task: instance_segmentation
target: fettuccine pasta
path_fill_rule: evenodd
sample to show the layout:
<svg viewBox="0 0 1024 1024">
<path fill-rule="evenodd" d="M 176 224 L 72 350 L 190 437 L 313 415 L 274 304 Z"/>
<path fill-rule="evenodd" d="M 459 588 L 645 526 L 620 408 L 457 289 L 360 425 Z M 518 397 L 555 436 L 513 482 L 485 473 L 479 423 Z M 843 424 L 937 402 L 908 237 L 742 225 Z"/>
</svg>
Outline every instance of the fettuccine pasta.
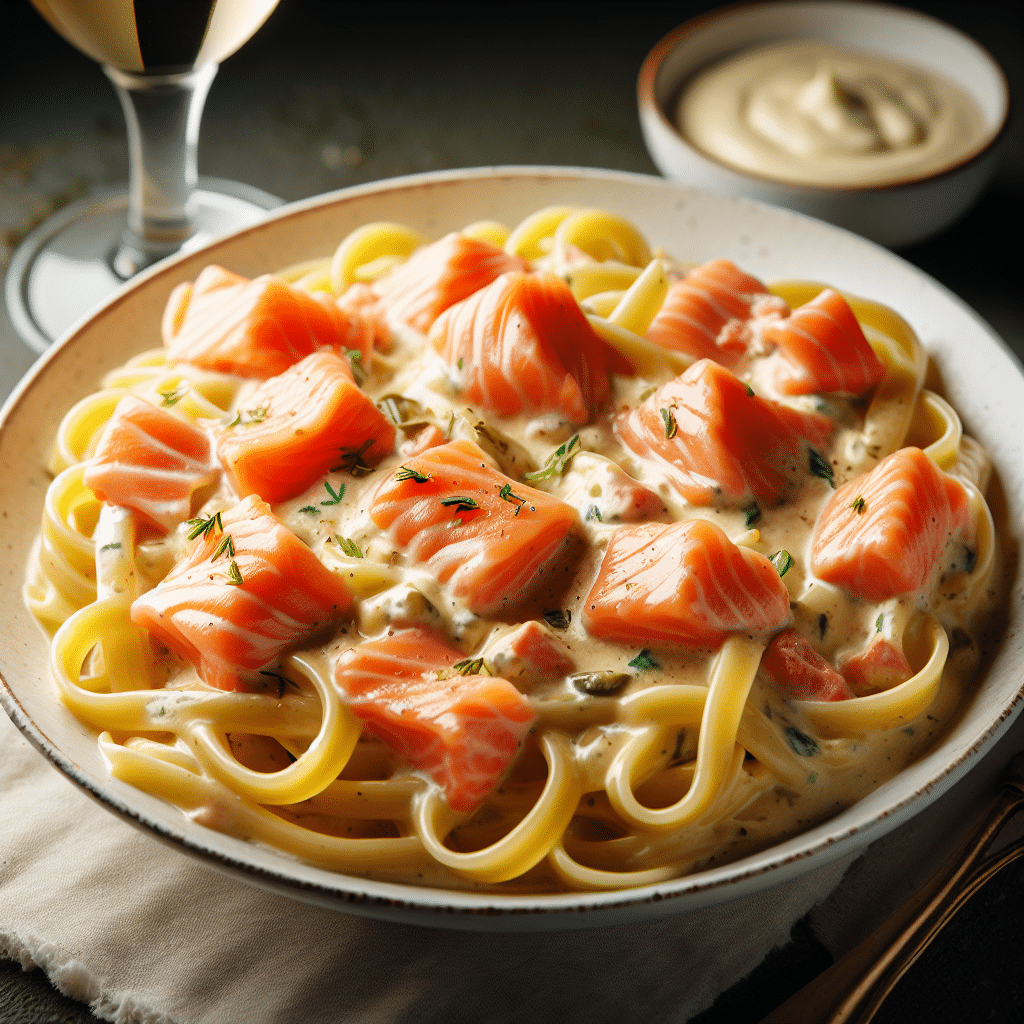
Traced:
<svg viewBox="0 0 1024 1024">
<path fill-rule="evenodd" d="M 614 889 L 652 884 L 745 856 L 835 814 L 922 755 L 952 724 L 979 671 L 999 580 L 999 539 L 985 496 L 992 467 L 945 398 L 924 386 L 928 359 L 909 325 L 887 306 L 809 281 L 765 285 L 724 259 L 694 267 L 654 249 L 635 227 L 609 211 L 553 206 L 511 226 L 483 220 L 433 242 L 402 223 L 371 223 L 341 240 L 334 253 L 251 281 L 215 266 L 169 296 L 161 346 L 132 358 L 66 414 L 52 449 L 52 480 L 25 585 L 26 604 L 52 638 L 52 671 L 60 701 L 92 729 L 113 775 L 172 803 L 200 823 L 330 870 L 418 884 L 515 892 Z"/>
</svg>

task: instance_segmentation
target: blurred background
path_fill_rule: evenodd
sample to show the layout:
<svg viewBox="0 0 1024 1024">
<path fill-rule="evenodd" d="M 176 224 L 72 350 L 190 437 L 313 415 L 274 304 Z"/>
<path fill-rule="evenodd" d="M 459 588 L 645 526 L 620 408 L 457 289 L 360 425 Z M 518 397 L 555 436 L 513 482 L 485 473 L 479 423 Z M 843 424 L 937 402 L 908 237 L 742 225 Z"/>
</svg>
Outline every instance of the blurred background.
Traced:
<svg viewBox="0 0 1024 1024">
<path fill-rule="evenodd" d="M 670 29 L 716 3 L 397 3 L 358 5 L 332 0 L 284 0 L 252 40 L 222 65 L 206 102 L 199 153 L 199 174 L 239 180 L 291 201 L 365 182 L 436 169 L 508 164 L 573 165 L 657 173 L 643 144 L 636 109 L 636 76 L 646 52 Z M 4 0 L 0 32 L 0 272 L 15 247 L 45 217 L 73 199 L 127 180 L 123 115 L 101 69 L 55 34 L 25 0 Z M 1024 301 L 1017 256 L 1024 170 L 1020 107 L 1024 93 L 1024 4 L 1007 2 L 905 3 L 953 24 L 986 46 L 1004 67 L 1016 102 L 996 178 L 977 208 L 948 232 L 900 254 L 933 276 L 977 310 L 1024 360 Z M 1015 881 L 963 922 L 971 933 L 951 933 L 945 962 L 934 958 L 916 993 L 904 996 L 913 1012 L 894 1004 L 892 1020 L 1024 1019 L 1020 1004 L 1010 1017 L 990 1016 L 991 993 L 968 994 L 961 980 L 974 974 L 968 955 L 991 967 L 997 957 L 1020 949 L 1020 886 Z M 723 1002 L 714 1020 L 754 1020 L 828 963 L 827 953 L 799 928 L 793 945 Z M 0 1020 L 5 1024 L 93 1021 L 87 1010 L 52 993 L 40 971 L 25 975 L 18 964 L 0 959 Z M 0 381 L 5 395 L 34 361 L 0 305 Z M 979 1011 L 947 1017 L 935 979 L 960 972 L 956 991 Z M 921 992 L 929 992 L 933 1010 L 923 1015 Z M 324 255 L 337 240 L 324 239 Z"/>
</svg>

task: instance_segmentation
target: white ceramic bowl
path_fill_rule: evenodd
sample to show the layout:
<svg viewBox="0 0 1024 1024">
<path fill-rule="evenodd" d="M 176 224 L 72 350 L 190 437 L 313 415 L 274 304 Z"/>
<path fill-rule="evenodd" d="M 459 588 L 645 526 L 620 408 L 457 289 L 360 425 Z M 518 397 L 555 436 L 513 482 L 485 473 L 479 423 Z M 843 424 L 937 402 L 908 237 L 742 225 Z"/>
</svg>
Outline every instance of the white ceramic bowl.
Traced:
<svg viewBox="0 0 1024 1024">
<path fill-rule="evenodd" d="M 832 222 L 892 248 L 904 247 L 937 234 L 963 215 L 981 195 L 995 168 L 998 145 L 1009 114 L 1009 90 L 1001 68 L 980 45 L 954 28 L 920 13 L 887 4 L 840 2 L 784 2 L 740 4 L 716 10 L 684 23 L 661 40 L 646 57 L 638 77 L 638 105 L 642 130 L 653 161 L 667 177 L 729 196 L 743 196 L 793 209 Z M 984 143 L 955 166 L 930 176 L 885 185 L 833 188 L 791 184 L 733 169 L 691 145 L 675 126 L 671 113 L 682 85 L 702 69 L 736 53 L 760 45 L 796 39 L 818 39 L 846 48 L 875 53 L 946 76 L 976 100 L 985 121 Z"/>
<path fill-rule="evenodd" d="M 796 838 L 729 865 L 654 886 L 621 892 L 539 896 L 493 896 L 367 881 L 304 865 L 275 852 L 204 828 L 160 800 L 109 777 L 94 736 L 57 701 L 48 668 L 48 643 L 22 602 L 22 585 L 29 548 L 38 530 L 48 476 L 42 468 L 63 411 L 96 388 L 102 374 L 158 342 L 161 311 L 173 286 L 213 261 L 248 276 L 328 254 L 351 229 L 376 219 L 405 222 L 432 238 L 485 217 L 513 224 L 539 207 L 562 204 L 605 207 L 632 220 L 655 243 L 682 259 L 700 261 L 724 256 L 765 280 L 814 277 L 896 307 L 911 323 L 932 355 L 969 429 L 990 451 L 1001 476 L 1014 523 L 1024 522 L 1024 464 L 1018 454 L 1024 433 L 1024 378 L 999 340 L 970 309 L 906 262 L 859 237 L 782 209 L 716 196 L 653 177 L 608 172 L 534 168 L 512 168 L 430 174 L 364 186 L 286 207 L 265 222 L 150 272 L 44 355 L 9 401 L 0 419 L 0 520 L 3 524 L 4 557 L 0 574 L 0 619 L 6 626 L 0 651 L 0 701 L 23 732 L 57 767 L 109 809 L 181 850 L 237 876 L 299 898 L 353 912 L 438 926 L 500 930 L 597 926 L 668 915 L 726 902 L 789 880 L 857 851 L 915 814 L 960 779 L 1007 728 L 1020 700 L 1020 666 L 1024 660 L 1024 586 L 1017 580 L 1010 596 L 1010 629 L 980 692 L 952 733 L 916 765 L 837 817 Z"/>
</svg>

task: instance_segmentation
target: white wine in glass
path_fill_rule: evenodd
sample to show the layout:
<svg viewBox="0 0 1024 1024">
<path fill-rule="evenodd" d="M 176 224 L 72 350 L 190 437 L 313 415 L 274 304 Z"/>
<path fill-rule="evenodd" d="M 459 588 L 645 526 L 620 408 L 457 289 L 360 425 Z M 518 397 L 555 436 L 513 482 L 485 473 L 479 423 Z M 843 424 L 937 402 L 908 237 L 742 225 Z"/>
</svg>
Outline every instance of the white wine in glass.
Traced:
<svg viewBox="0 0 1024 1024">
<path fill-rule="evenodd" d="M 246 42 L 275 8 L 279 0 L 30 0 L 52 27 L 72 45 L 101 64 L 116 92 L 126 118 L 129 150 L 129 189 L 95 195 L 62 208 L 28 236 L 13 255 L 6 282 L 7 305 L 16 330 L 31 347 L 40 352 L 139 271 L 165 257 L 261 219 L 280 200 L 252 186 L 220 179 L 198 179 L 196 158 L 200 120 L 205 99 L 220 62 Z"/>
</svg>

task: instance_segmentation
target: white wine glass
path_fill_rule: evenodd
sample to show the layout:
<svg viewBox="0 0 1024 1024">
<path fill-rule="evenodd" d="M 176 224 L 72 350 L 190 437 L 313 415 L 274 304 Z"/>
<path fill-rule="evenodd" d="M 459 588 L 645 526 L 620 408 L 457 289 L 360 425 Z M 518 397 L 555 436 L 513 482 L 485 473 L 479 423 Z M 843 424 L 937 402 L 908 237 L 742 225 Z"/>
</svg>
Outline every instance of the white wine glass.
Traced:
<svg viewBox="0 0 1024 1024">
<path fill-rule="evenodd" d="M 113 85 L 125 115 L 128 136 L 129 188 L 94 194 L 62 208 L 28 235 L 12 256 L 6 282 L 7 306 L 16 331 L 31 348 L 41 353 L 79 319 L 101 305 L 133 275 L 165 257 L 258 221 L 281 200 L 255 187 L 222 179 L 197 177 L 197 147 L 202 108 L 219 64 L 255 34 L 279 2 L 276 0 L 33 0 L 32 4 L 63 38 L 100 64 Z"/>
</svg>

